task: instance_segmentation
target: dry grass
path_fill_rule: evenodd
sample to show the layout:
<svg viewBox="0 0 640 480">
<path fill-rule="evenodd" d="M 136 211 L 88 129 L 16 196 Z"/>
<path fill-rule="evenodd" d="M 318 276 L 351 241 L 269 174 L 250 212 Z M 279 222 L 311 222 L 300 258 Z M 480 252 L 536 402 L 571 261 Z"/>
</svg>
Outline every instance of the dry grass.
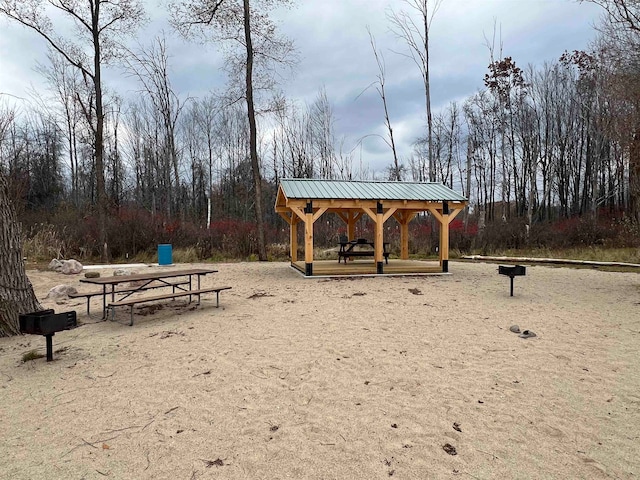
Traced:
<svg viewBox="0 0 640 480">
<path fill-rule="evenodd" d="M 54 258 L 59 259 L 64 258 L 66 247 L 65 241 L 58 235 L 53 226 L 49 225 L 39 225 L 37 233 L 27 236 L 23 243 L 23 255 L 33 262 L 47 262 Z"/>
<path fill-rule="evenodd" d="M 23 363 L 24 363 L 45 357 L 45 355 L 41 353 L 40 353 L 35 349 L 27 352 L 23 354 L 21 358 Z"/>
</svg>

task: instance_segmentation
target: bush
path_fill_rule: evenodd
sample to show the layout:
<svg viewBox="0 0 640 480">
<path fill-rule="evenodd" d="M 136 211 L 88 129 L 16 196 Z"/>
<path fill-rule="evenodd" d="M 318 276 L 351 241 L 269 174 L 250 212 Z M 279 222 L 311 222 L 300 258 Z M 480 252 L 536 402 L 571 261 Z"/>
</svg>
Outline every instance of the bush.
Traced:
<svg viewBox="0 0 640 480">
<path fill-rule="evenodd" d="M 174 262 L 192 262 L 211 260 L 256 258 L 258 250 L 256 223 L 235 219 L 216 220 L 208 229 L 193 222 L 170 220 L 160 215 L 151 216 L 145 209 L 121 208 L 109 215 L 107 222 L 107 237 L 112 258 L 118 261 L 136 258 L 140 261 L 153 261 L 156 257 L 158 244 L 173 244 Z M 457 218 L 450 224 L 450 251 L 465 254 L 480 250 L 485 255 L 506 250 L 531 249 L 553 250 L 590 247 L 615 248 L 638 248 L 640 244 L 640 226 L 622 213 L 608 211 L 599 213 L 597 221 L 587 217 L 576 217 L 555 222 L 543 222 L 532 225 L 529 231 L 523 218 L 491 222 L 480 232 L 476 223 L 472 220 L 465 226 L 462 220 Z M 100 260 L 101 249 L 97 216 L 66 206 L 53 213 L 43 212 L 39 215 L 33 212 L 23 215 L 23 254 L 33 261 L 47 262 L 54 258 L 75 258 L 83 262 Z M 430 256 L 436 255 L 439 244 L 439 225 L 431 216 L 420 215 L 409 224 L 409 253 L 413 255 Z M 327 249 L 336 247 L 340 235 L 346 233 L 346 225 L 334 215 L 328 215 L 314 223 L 314 248 Z M 289 259 L 289 227 L 278 223 L 266 225 L 267 253 L 270 259 Z M 393 255 L 400 255 L 400 225 L 394 220 L 389 220 L 385 225 L 384 237 Z M 366 216 L 356 224 L 355 238 L 374 239 L 376 225 Z M 298 226 L 298 250 L 304 250 L 304 227 Z"/>
</svg>

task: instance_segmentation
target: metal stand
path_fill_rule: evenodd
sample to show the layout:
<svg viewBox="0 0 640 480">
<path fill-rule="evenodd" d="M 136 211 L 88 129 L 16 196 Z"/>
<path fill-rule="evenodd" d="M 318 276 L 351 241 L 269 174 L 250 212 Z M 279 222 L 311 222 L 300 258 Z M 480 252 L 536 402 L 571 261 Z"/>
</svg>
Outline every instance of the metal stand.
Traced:
<svg viewBox="0 0 640 480">
<path fill-rule="evenodd" d="M 52 342 L 52 338 L 55 334 L 56 333 L 45 334 L 46 342 L 46 358 L 47 362 L 49 362 L 53 360 Z"/>
<path fill-rule="evenodd" d="M 498 269 L 499 274 L 509 276 L 510 280 L 510 296 L 513 297 L 514 293 L 514 276 L 522 276 L 526 275 L 526 267 L 521 265 L 506 266 L 500 265 Z"/>
</svg>

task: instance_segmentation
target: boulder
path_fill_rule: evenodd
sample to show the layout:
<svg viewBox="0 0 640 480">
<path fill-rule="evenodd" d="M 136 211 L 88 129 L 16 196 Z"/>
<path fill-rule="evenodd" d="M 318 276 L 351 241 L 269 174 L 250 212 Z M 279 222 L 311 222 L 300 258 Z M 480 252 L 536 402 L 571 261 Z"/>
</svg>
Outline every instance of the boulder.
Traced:
<svg viewBox="0 0 640 480">
<path fill-rule="evenodd" d="M 77 289 L 73 286 L 61 284 L 54 287 L 50 289 L 50 290 L 45 298 L 59 299 L 68 296 L 69 294 L 73 294 L 77 293 Z"/>
<path fill-rule="evenodd" d="M 48 267 L 50 270 L 59 271 L 62 267 L 63 263 L 64 262 L 57 259 L 52 259 Z"/>
<path fill-rule="evenodd" d="M 71 259 L 64 261 L 62 267 L 59 271 L 64 274 L 70 275 L 71 274 L 80 274 L 83 270 L 83 265 L 76 260 Z"/>
<path fill-rule="evenodd" d="M 49 269 L 60 273 L 67 274 L 76 274 L 81 273 L 83 269 L 83 265 L 79 262 L 75 260 L 66 260 L 52 259 L 48 267 Z"/>
<path fill-rule="evenodd" d="M 116 276 L 121 276 L 134 274 L 137 272 L 133 272 L 129 270 L 122 268 L 114 270 L 113 275 Z"/>
</svg>

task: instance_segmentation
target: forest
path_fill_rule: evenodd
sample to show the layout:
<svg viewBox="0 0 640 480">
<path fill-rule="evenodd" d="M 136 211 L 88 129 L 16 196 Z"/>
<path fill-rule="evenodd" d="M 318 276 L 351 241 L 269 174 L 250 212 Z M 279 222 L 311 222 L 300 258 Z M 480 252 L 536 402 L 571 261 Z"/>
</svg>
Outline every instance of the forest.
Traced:
<svg viewBox="0 0 640 480">
<path fill-rule="evenodd" d="M 175 35 L 196 39 L 204 35 L 226 46 L 229 88 L 199 98 L 185 97 L 173 87 L 166 39 L 161 36 L 132 51 L 122 43 L 146 18 L 142 2 L 134 0 L 103 1 L 47 0 L 79 26 L 77 35 L 67 34 L 38 9 L 39 1 L 0 0 L 0 15 L 49 39 L 49 63 L 38 67 L 49 88 L 41 102 L 19 105 L 0 95 L 0 170 L 22 227 L 25 254 L 45 258 L 120 259 L 150 255 L 161 242 L 189 252 L 191 261 L 224 258 L 279 258 L 287 255 L 288 226 L 273 210 L 279 178 L 441 182 L 469 198 L 469 210 L 451 225 L 451 250 L 460 253 L 490 253 L 516 249 L 566 249 L 578 247 L 637 248 L 640 243 L 640 2 L 636 0 L 598 0 L 604 15 L 589 51 L 568 51 L 555 61 L 525 66 L 493 49 L 480 91 L 431 113 L 429 91 L 428 22 L 406 22 L 410 15 L 431 20 L 433 1 L 405 0 L 406 15 L 389 19 L 421 62 L 425 80 L 426 124 L 408 159 L 396 157 L 392 124 L 386 116 L 390 162 L 384 173 L 371 171 L 357 154 L 345 148 L 345 136 L 335 129 L 333 106 L 327 92 L 320 88 L 314 101 L 301 106 L 277 88 L 275 68 L 294 68 L 292 41 L 279 35 L 269 15 L 272 7 L 288 1 L 247 0 L 198 2 L 194 0 L 176 2 L 169 8 Z M 116 64 L 139 82 L 141 94 L 128 99 L 101 82 L 101 68 Z M 412 221 L 412 255 L 431 255 L 438 238 L 428 217 Z M 328 218 L 318 226 L 314 237 L 317 248 L 334 247 L 341 220 Z M 376 87 L 386 114 L 385 73 L 381 65 Z"/>
</svg>

